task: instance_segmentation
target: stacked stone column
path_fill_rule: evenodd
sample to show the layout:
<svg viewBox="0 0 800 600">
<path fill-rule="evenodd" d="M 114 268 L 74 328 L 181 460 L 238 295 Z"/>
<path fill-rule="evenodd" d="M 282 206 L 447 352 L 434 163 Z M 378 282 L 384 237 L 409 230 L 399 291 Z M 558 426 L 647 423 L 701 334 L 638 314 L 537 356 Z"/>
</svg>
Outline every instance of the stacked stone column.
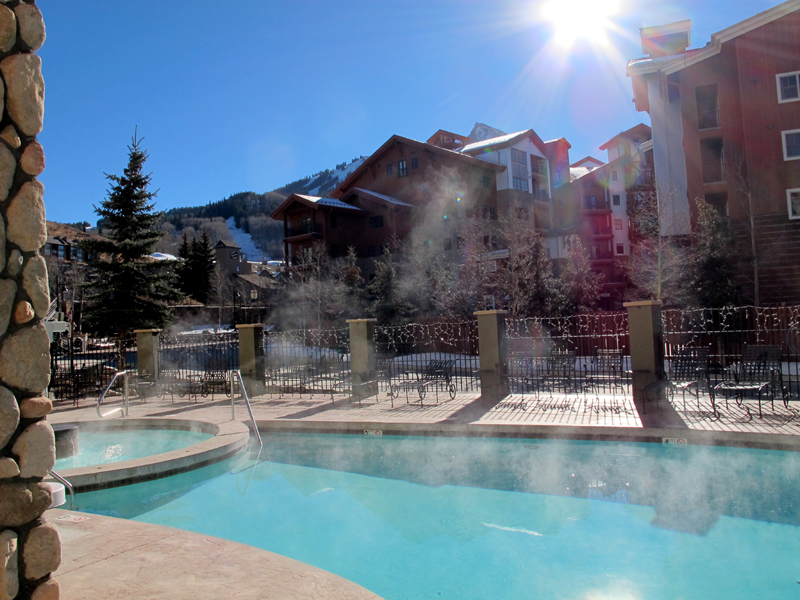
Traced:
<svg viewBox="0 0 800 600">
<path fill-rule="evenodd" d="M 46 418 L 53 406 L 44 393 L 49 381 L 49 340 L 41 320 L 47 313 L 50 301 L 45 260 L 39 253 L 46 240 L 46 227 L 42 185 L 36 178 L 44 169 L 44 152 L 36 137 L 42 129 L 44 106 L 44 85 L 41 73 L 41 59 L 34 53 L 44 43 L 45 31 L 42 15 L 32 0 L 0 0 L 0 206 L 0 599 L 54 599 L 59 597 L 58 583 L 50 576 L 60 565 L 60 542 L 57 529 L 41 517 L 51 502 L 51 492 L 43 480 L 55 463 L 54 433 Z"/>
</svg>

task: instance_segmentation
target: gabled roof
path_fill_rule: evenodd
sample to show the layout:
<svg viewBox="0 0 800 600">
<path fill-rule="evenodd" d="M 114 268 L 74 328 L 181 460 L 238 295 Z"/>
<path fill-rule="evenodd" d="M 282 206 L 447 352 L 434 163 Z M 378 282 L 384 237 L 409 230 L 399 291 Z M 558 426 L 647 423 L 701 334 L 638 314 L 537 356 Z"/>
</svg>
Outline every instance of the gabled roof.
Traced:
<svg viewBox="0 0 800 600">
<path fill-rule="evenodd" d="M 493 138 L 470 144 L 462 148 L 461 152 L 467 154 L 476 154 L 494 151 L 509 147 L 526 137 L 530 139 L 534 144 L 545 156 L 549 156 L 547 148 L 545 144 L 532 128 L 522 131 Z"/>
<path fill-rule="evenodd" d="M 593 163 L 597 168 L 605 164 L 604 162 L 591 156 L 588 156 L 571 164 L 570 167 L 575 168 L 582 168 L 577 166 L 582 163 L 589 162 Z"/>
<path fill-rule="evenodd" d="M 606 150 L 618 139 L 622 137 L 627 139 L 631 139 L 640 134 L 649 138 L 652 139 L 652 131 L 650 127 L 645 124 L 641 123 L 633 127 L 616 135 L 604 144 L 598 148 L 601 150 Z"/>
<path fill-rule="evenodd" d="M 414 208 L 415 206 L 397 199 L 390 196 L 361 188 L 353 188 L 351 192 L 356 192 L 366 197 L 391 205 L 399 207 L 407 207 Z"/>
<path fill-rule="evenodd" d="M 710 41 L 705 47 L 677 55 L 664 57 L 635 59 L 628 62 L 627 71 L 628 76 L 642 75 L 659 71 L 666 75 L 676 72 L 718 54 L 721 50 L 722 44 L 770 23 L 800 9 L 800 0 L 789 0 L 783 3 L 713 34 Z"/>
<path fill-rule="evenodd" d="M 336 199 L 298 194 L 292 194 L 270 214 L 271 218 L 276 219 L 281 219 L 284 211 L 292 204 L 297 202 L 311 208 L 315 208 L 326 207 L 349 212 L 361 212 L 361 209 Z"/>
<path fill-rule="evenodd" d="M 565 144 L 569 150 L 571 148 L 571 144 L 567 140 L 566 138 L 562 137 L 544 142 L 545 147 L 549 149 L 552 145 L 553 146 L 560 144 Z"/>
<path fill-rule="evenodd" d="M 582 184 L 591 179 L 599 181 L 609 176 L 612 169 L 623 166 L 633 160 L 628 156 L 622 156 L 595 169 L 589 170 L 585 173 L 581 174 L 575 173 L 576 177 L 566 184 L 567 185 L 580 183 Z"/>
<path fill-rule="evenodd" d="M 255 287 L 262 289 L 268 289 L 273 286 L 272 273 L 267 276 L 256 274 L 243 274 L 233 273 L 234 277 L 246 281 Z"/>
<path fill-rule="evenodd" d="M 220 240 L 215 246 L 215 248 L 231 248 L 242 249 L 235 241 L 229 240 Z"/>
<path fill-rule="evenodd" d="M 340 197 L 344 194 L 343 190 L 349 189 L 358 178 L 390 147 L 395 144 L 403 144 L 439 155 L 453 158 L 463 161 L 467 164 L 480 168 L 489 168 L 501 172 L 507 169 L 504 165 L 499 165 L 471 157 L 458 151 L 450 150 L 394 134 L 379 148 L 371 155 L 356 169 L 352 172 L 331 192 L 331 196 Z"/>
</svg>

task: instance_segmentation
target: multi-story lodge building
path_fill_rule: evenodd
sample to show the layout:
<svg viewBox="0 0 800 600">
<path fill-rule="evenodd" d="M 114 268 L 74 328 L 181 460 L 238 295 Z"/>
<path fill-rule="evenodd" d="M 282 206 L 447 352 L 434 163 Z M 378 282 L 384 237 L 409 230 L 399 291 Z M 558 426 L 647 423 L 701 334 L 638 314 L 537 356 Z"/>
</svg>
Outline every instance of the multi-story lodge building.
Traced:
<svg viewBox="0 0 800 600">
<path fill-rule="evenodd" d="M 795 302 L 800 298 L 800 265 L 795 252 L 800 242 L 800 0 L 790 0 L 712 35 L 710 42 L 700 49 L 688 49 L 691 21 L 641 29 L 642 48 L 647 57 L 630 61 L 626 70 L 632 81 L 636 109 L 650 113 L 653 139 L 652 153 L 661 214 L 662 235 L 687 235 L 691 232 L 696 198 L 703 198 L 729 217 L 743 249 L 752 259 L 752 269 L 744 275 L 758 282 L 751 287 L 755 300 L 762 303 Z"/>
</svg>

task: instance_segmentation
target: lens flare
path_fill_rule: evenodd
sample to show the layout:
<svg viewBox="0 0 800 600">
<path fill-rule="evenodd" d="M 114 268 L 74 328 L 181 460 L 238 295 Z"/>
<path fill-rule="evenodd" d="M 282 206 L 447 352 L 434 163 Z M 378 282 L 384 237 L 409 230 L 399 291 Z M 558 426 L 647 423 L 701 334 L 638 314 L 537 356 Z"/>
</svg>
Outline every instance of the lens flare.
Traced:
<svg viewBox="0 0 800 600">
<path fill-rule="evenodd" d="M 569 47 L 581 38 L 597 45 L 605 45 L 608 41 L 606 31 L 614 25 L 609 18 L 619 10 L 619 0 L 552 0 L 543 7 L 543 17 L 555 25 L 554 40 L 564 47 Z"/>
</svg>

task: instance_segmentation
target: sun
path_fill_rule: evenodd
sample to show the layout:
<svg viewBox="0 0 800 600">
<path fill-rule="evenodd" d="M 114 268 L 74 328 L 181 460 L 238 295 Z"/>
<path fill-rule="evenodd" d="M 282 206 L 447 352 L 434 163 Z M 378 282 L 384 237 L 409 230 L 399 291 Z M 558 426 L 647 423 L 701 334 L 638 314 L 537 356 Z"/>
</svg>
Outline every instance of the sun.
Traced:
<svg viewBox="0 0 800 600">
<path fill-rule="evenodd" d="M 619 10 L 619 0 L 551 0 L 543 7 L 543 15 L 546 20 L 552 22 L 555 26 L 554 40 L 563 46 L 568 47 L 574 44 L 577 40 L 583 39 L 597 45 L 604 45 L 609 41 L 605 33 L 613 25 L 609 18 Z"/>
</svg>

